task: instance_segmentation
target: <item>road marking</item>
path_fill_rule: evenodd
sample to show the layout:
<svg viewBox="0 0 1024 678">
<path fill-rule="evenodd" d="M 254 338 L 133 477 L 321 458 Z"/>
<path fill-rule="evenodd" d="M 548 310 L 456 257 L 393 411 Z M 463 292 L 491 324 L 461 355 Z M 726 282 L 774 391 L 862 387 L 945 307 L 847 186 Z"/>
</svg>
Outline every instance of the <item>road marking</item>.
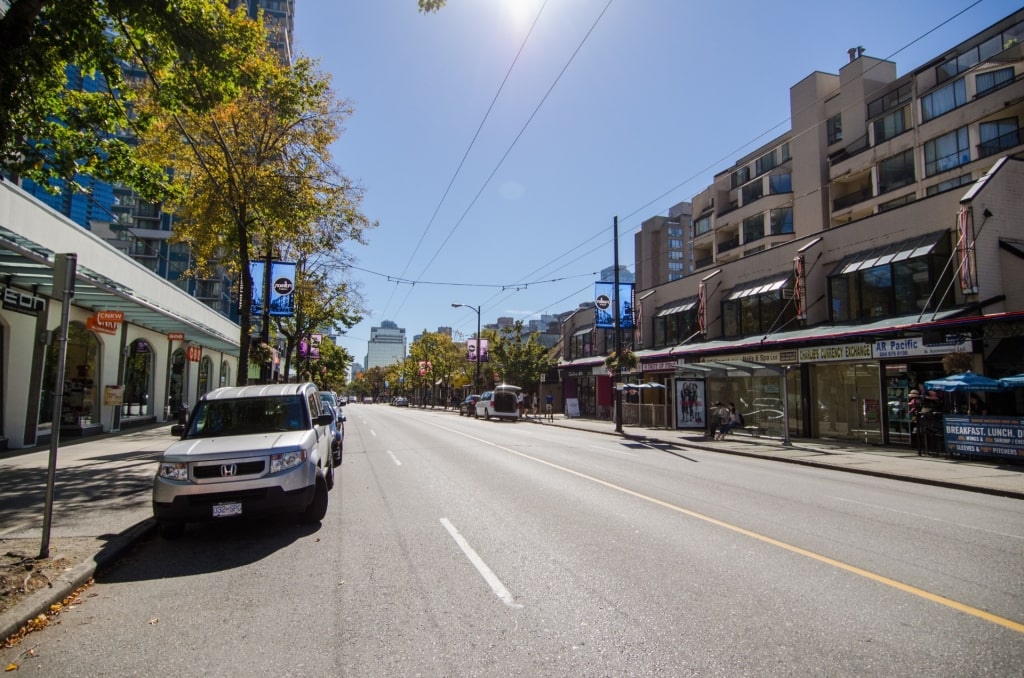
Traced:
<svg viewBox="0 0 1024 678">
<path fill-rule="evenodd" d="M 984 532 L 998 536 L 1020 540 L 1024 540 L 1024 535 L 1011 534 L 987 529 L 971 525 L 949 521 L 918 513 L 902 511 L 879 505 L 833 496 L 832 498 L 841 502 L 851 503 L 863 506 L 891 512 L 912 517 L 918 519 L 922 519 L 956 526 L 980 532 Z"/>
<path fill-rule="evenodd" d="M 703 521 L 825 564 L 969 615 L 982 619 L 1024 635 L 1024 623 L 1005 618 L 928 591 L 803 548 L 782 541 L 670 503 L 531 455 L 444 426 L 434 425 L 465 437 L 594 483 L 681 514 Z"/>
<path fill-rule="evenodd" d="M 592 445 L 591 447 L 598 450 L 618 453 L 623 455 L 637 457 L 637 454 L 618 449 L 601 447 L 603 446 Z"/>
<path fill-rule="evenodd" d="M 396 456 L 391 450 L 387 450 L 387 454 L 390 455 L 393 461 L 397 466 L 401 466 L 402 464 Z"/>
<path fill-rule="evenodd" d="M 503 584 L 447 518 L 441 518 L 440 521 L 470 561 L 482 576 L 496 595 L 506 605 L 512 608 L 522 608 L 523 606 L 515 602 L 513 597 Z"/>
<path fill-rule="evenodd" d="M 377 437 L 375 430 L 371 429 L 370 432 L 373 437 Z"/>
</svg>

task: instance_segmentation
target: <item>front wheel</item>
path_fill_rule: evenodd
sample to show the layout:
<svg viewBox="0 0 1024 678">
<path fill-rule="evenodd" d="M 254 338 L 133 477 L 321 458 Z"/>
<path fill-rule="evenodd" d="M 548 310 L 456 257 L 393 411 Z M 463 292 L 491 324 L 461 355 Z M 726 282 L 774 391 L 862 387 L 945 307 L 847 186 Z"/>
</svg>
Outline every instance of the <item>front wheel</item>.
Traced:
<svg viewBox="0 0 1024 678">
<path fill-rule="evenodd" d="M 321 475 L 317 475 L 316 480 L 314 498 L 310 504 L 300 515 L 301 522 L 308 524 L 313 524 L 321 522 L 326 514 L 328 506 L 328 487 L 326 479 Z"/>
</svg>

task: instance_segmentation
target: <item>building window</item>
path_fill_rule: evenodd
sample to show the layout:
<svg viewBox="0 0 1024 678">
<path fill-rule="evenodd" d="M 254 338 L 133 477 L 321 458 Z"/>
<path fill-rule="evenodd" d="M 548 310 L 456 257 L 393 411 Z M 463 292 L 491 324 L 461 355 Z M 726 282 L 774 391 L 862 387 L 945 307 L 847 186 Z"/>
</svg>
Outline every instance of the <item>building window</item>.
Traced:
<svg viewBox="0 0 1024 678">
<path fill-rule="evenodd" d="M 1013 148 L 1021 143 L 1017 118 L 1008 118 L 992 122 L 984 122 L 979 125 L 980 143 L 978 149 L 979 158 L 986 157 L 1007 149 Z"/>
<path fill-rule="evenodd" d="M 675 345 L 691 337 L 698 331 L 696 307 L 689 310 L 664 316 L 655 316 L 653 320 L 653 347 L 661 347 Z"/>
<path fill-rule="evenodd" d="M 678 249 L 683 247 L 683 241 L 680 239 L 669 239 L 669 247 Z"/>
<path fill-rule="evenodd" d="M 764 237 L 764 213 L 760 213 L 743 220 L 742 228 L 743 232 L 743 241 L 745 244 L 753 242 Z"/>
<path fill-rule="evenodd" d="M 755 167 L 756 177 L 764 174 L 775 167 L 777 164 L 776 157 L 776 153 L 774 150 L 758 158 L 755 162 Z"/>
<path fill-rule="evenodd" d="M 710 232 L 711 228 L 711 215 L 709 214 L 697 219 L 694 223 L 694 234 L 697 236 Z"/>
<path fill-rule="evenodd" d="M 934 289 L 944 288 L 952 274 L 944 265 L 950 254 L 949 238 L 944 234 L 939 234 L 929 243 L 927 238 L 896 244 L 885 250 L 862 253 L 840 263 L 828 280 L 832 322 L 862 322 L 899 315 L 908 315 L 934 309 L 941 302 L 941 306 L 950 306 L 954 300 L 929 299 Z"/>
<path fill-rule="evenodd" d="M 915 182 L 915 174 L 913 150 L 911 149 L 882 161 L 878 166 L 878 194 L 880 195 Z"/>
<path fill-rule="evenodd" d="M 967 103 L 965 82 L 962 78 L 921 98 L 922 108 L 922 119 L 926 122 Z"/>
<path fill-rule="evenodd" d="M 875 144 L 881 143 L 898 135 L 906 131 L 906 108 L 901 108 L 873 122 Z"/>
<path fill-rule="evenodd" d="M 769 177 L 770 194 L 792 193 L 792 180 L 790 172 L 784 174 L 777 174 Z"/>
<path fill-rule="evenodd" d="M 790 146 L 788 142 L 782 144 L 780 148 L 781 154 L 780 162 L 785 162 L 791 159 L 790 151 Z"/>
<path fill-rule="evenodd" d="M 913 192 L 886 202 L 878 204 L 878 213 L 885 212 L 910 203 L 916 201 L 916 196 Z"/>
<path fill-rule="evenodd" d="M 676 237 L 678 238 L 683 236 L 683 229 L 680 227 L 668 227 L 668 235 L 671 237 Z"/>
<path fill-rule="evenodd" d="M 750 180 L 750 170 L 749 166 L 745 166 L 732 173 L 731 178 L 731 184 L 732 188 L 736 188 Z"/>
<path fill-rule="evenodd" d="M 783 207 L 785 208 L 773 209 L 770 212 L 770 223 L 771 235 L 776 235 L 791 234 L 794 232 L 793 225 L 793 212 L 792 207 Z"/>
<path fill-rule="evenodd" d="M 1020 41 L 1024 40 L 1024 22 L 1020 22 L 1002 33 L 989 39 L 977 46 L 973 47 L 958 55 L 949 59 L 936 67 L 936 74 L 937 82 L 943 82 L 952 78 L 979 63 L 986 60 Z"/>
<path fill-rule="evenodd" d="M 673 271 L 680 271 L 684 270 L 684 264 L 681 262 L 676 262 L 670 261 L 668 264 L 668 270 Z"/>
<path fill-rule="evenodd" d="M 751 203 L 763 197 L 764 193 L 762 180 L 758 180 L 748 184 L 741 189 L 743 204 L 746 205 Z"/>
<path fill-rule="evenodd" d="M 827 140 L 829 145 L 831 145 L 839 142 L 843 139 L 841 114 L 837 114 L 827 120 Z"/>
<path fill-rule="evenodd" d="M 668 255 L 669 260 L 680 260 L 684 259 L 684 255 L 682 251 L 678 250 L 669 250 Z"/>
<path fill-rule="evenodd" d="M 884 113 L 897 107 L 902 106 L 910 101 L 912 96 L 912 83 L 907 83 L 870 102 L 867 109 L 867 117 L 870 119 L 878 117 Z"/>
<path fill-rule="evenodd" d="M 968 173 L 958 177 L 927 187 L 926 194 L 928 197 L 972 183 L 972 175 Z"/>
<path fill-rule="evenodd" d="M 795 318 L 795 305 L 784 300 L 781 289 L 726 300 L 722 304 L 723 336 L 730 338 L 761 335 L 790 324 Z"/>
<path fill-rule="evenodd" d="M 997 70 L 976 75 L 976 91 L 978 97 L 989 92 L 997 89 L 1013 82 L 1015 77 L 1014 67 L 1008 67 Z"/>
<path fill-rule="evenodd" d="M 924 143 L 925 165 L 925 176 L 932 176 L 970 162 L 970 153 L 967 127 L 963 127 Z"/>
</svg>

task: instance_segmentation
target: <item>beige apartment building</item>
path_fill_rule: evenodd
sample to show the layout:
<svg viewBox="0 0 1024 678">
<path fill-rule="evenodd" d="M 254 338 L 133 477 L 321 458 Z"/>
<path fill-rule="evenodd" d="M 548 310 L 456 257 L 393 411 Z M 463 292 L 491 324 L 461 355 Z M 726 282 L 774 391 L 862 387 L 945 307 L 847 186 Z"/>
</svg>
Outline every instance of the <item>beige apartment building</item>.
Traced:
<svg viewBox="0 0 1024 678">
<path fill-rule="evenodd" d="M 684 428 L 705 426 L 706 404 L 718 400 L 737 403 L 751 434 L 848 439 L 880 444 L 912 444 L 908 393 L 949 372 L 942 361 L 968 355 L 974 371 L 996 377 L 1024 373 L 1024 156 L 1019 126 L 1024 115 L 1024 13 L 1023 9 L 898 78 L 895 64 L 852 50 L 838 75 L 815 71 L 790 89 L 792 128 L 715 175 L 713 183 L 692 198 L 693 272 L 677 280 L 646 285 L 650 247 L 637 249 L 636 332 L 631 341 L 640 363 L 623 381 L 655 383 L 665 388 L 642 389 L 623 409 L 624 417 Z M 577 379 L 611 393 L 612 379 L 593 355 L 577 354 L 572 347 L 597 346 L 588 340 L 586 320 L 578 314 L 564 327 L 563 390 L 572 394 Z M 988 397 L 993 414 L 1024 415 L 1020 390 Z M 966 407 L 966 398 L 944 396 L 939 404 L 949 413 Z"/>
</svg>

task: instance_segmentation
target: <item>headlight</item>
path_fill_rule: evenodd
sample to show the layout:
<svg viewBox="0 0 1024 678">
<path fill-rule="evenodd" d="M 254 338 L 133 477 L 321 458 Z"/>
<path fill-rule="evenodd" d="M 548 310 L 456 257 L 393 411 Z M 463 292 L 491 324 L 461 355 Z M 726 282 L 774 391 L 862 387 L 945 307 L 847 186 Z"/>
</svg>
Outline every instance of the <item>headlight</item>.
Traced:
<svg viewBox="0 0 1024 678">
<path fill-rule="evenodd" d="M 307 457 L 305 449 L 301 449 L 290 452 L 272 455 L 270 459 L 270 472 L 273 474 L 298 466 L 305 462 Z"/>
<path fill-rule="evenodd" d="M 186 463 L 180 462 L 161 462 L 159 466 L 158 475 L 163 478 L 176 481 L 188 481 L 188 468 Z"/>
</svg>

